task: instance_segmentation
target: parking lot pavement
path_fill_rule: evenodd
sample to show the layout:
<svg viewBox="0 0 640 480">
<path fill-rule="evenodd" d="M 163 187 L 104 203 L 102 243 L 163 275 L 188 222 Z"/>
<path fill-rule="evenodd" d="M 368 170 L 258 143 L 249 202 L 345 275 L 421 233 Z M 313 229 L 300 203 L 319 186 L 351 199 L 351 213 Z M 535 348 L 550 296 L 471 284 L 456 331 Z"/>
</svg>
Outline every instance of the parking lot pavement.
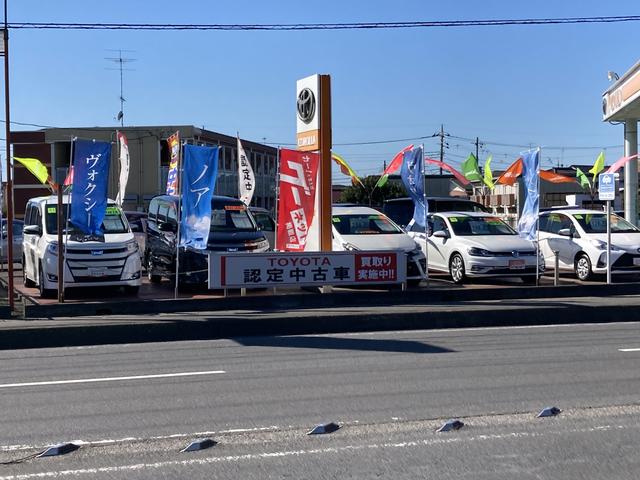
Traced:
<svg viewBox="0 0 640 480">
<path fill-rule="evenodd" d="M 159 284 L 151 284 L 145 276 L 138 294 L 128 294 L 118 287 L 91 287 L 66 289 L 65 294 L 65 303 L 72 304 L 79 304 L 87 302 L 115 301 L 122 302 L 135 302 L 141 300 L 168 300 L 176 298 L 174 284 L 165 279 Z M 428 282 L 424 281 L 418 286 L 407 288 L 411 290 L 462 290 L 486 288 L 514 288 L 524 286 L 522 280 L 516 277 L 507 277 L 503 278 L 493 277 L 471 279 L 462 285 L 455 284 L 447 274 L 430 272 Z M 48 299 L 40 298 L 37 288 L 28 288 L 23 286 L 21 265 L 15 264 L 14 286 L 17 292 L 25 298 L 27 302 L 38 305 L 53 305 L 58 303 L 57 298 Z M 219 290 L 208 290 L 205 286 L 184 291 L 180 291 L 177 298 L 184 299 L 207 299 L 224 298 L 224 292 Z M 581 282 L 569 273 L 562 273 L 559 278 L 559 285 L 591 285 L 606 284 L 605 278 L 597 278 L 593 281 Z M 352 288 L 342 287 L 333 289 L 340 292 L 355 291 L 389 291 L 387 287 L 371 288 Z M 614 283 L 637 282 L 640 278 L 636 275 L 614 277 Z M 550 286 L 554 284 L 553 271 L 542 277 L 539 282 L 540 286 Z M 263 296 L 272 294 L 271 289 L 248 290 L 247 294 L 253 296 Z M 302 294 L 312 292 L 295 288 L 278 289 L 278 294 L 289 293 Z M 5 286 L 7 278 L 7 271 L 3 269 L 0 273 L 0 279 Z M 7 304 L 6 294 L 0 300 L 0 304 Z M 227 293 L 233 296 L 238 295 L 239 291 L 233 290 Z"/>
</svg>

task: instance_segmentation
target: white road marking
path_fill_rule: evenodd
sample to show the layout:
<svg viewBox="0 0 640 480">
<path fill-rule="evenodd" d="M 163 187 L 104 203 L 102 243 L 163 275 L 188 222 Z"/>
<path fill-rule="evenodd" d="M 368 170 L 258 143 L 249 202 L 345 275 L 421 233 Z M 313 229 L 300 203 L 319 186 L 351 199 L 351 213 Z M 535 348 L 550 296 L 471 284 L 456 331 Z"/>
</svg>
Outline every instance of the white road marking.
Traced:
<svg viewBox="0 0 640 480">
<path fill-rule="evenodd" d="M 178 377 L 201 376 L 208 375 L 223 374 L 227 372 L 221 370 L 216 370 L 212 371 L 186 372 L 173 373 L 133 376 L 111 377 L 61 380 L 4 384 L 0 384 L 0 388 L 7 388 L 54 385 L 75 384 L 123 381 L 152 379 Z"/>
<path fill-rule="evenodd" d="M 361 445 L 348 445 L 340 447 L 334 447 L 281 451 L 239 455 L 231 455 L 219 457 L 200 458 L 178 461 L 169 461 L 83 469 L 52 471 L 18 475 L 2 476 L 0 480 L 28 480 L 34 478 L 56 478 L 89 474 L 127 472 L 170 467 L 177 467 L 207 465 L 225 462 L 238 462 L 248 460 L 257 460 L 274 458 L 297 457 L 305 455 L 334 454 L 350 451 L 420 447 L 435 445 L 441 445 L 465 442 L 543 437 L 546 433 L 528 432 L 511 432 L 513 433 L 482 435 L 463 437 L 436 438 L 396 443 L 388 443 Z M 599 431 L 607 431 L 613 429 L 625 429 L 631 427 L 625 426 L 611 426 L 607 425 L 588 428 L 547 432 L 548 434 L 585 433 Z"/>
<path fill-rule="evenodd" d="M 621 352 L 636 352 L 640 351 L 640 348 L 619 348 L 621 349 L 617 349 Z"/>
</svg>

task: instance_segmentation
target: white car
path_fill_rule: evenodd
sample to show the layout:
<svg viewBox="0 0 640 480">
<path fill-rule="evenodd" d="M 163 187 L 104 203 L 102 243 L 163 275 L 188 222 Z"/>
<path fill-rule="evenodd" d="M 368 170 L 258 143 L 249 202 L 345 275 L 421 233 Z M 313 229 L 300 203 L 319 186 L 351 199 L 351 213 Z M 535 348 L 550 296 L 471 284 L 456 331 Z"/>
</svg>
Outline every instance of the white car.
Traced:
<svg viewBox="0 0 640 480">
<path fill-rule="evenodd" d="M 332 222 L 333 242 L 332 247 L 334 251 L 383 250 L 400 250 L 405 252 L 407 256 L 407 278 L 409 283 L 417 284 L 424 278 L 425 257 L 418 244 L 412 239 L 397 225 L 386 216 L 375 209 L 359 206 L 334 206 L 332 208 Z"/>
<path fill-rule="evenodd" d="M 63 275 L 65 288 L 78 287 L 123 286 L 128 293 L 136 294 L 141 284 L 141 262 L 137 243 L 123 213 L 113 200 L 109 200 L 102 226 L 104 233 L 100 238 L 84 235 L 70 224 L 64 231 L 62 248 L 58 243 L 57 212 L 57 196 L 31 198 L 27 204 L 23 232 L 23 282 L 26 287 L 38 286 L 42 298 L 54 296 L 58 286 L 58 254 L 61 247 L 64 252 L 64 270 Z M 67 218 L 70 198 L 66 194 L 63 198 L 62 212 L 63 220 Z"/>
<path fill-rule="evenodd" d="M 520 238 L 516 232 L 499 218 L 487 213 L 461 212 L 444 212 L 428 216 L 428 250 L 427 259 L 429 269 L 449 273 L 455 283 L 463 283 L 466 277 L 487 276 L 517 276 L 528 282 L 536 282 L 536 266 L 543 268 L 542 260 L 536 261 L 536 247 L 533 242 Z M 424 228 L 417 225 L 413 219 L 407 227 L 409 234 L 424 246 L 425 238 Z"/>
<path fill-rule="evenodd" d="M 581 209 L 561 209 L 541 213 L 539 223 L 540 247 L 544 255 L 547 267 L 553 268 L 555 260 L 554 250 L 558 252 L 559 269 L 573 271 L 579 280 L 587 280 L 594 274 L 606 274 L 606 213 L 602 211 Z M 612 273 L 640 273 L 640 230 L 619 216 L 612 213 L 611 220 L 612 244 L 611 251 Z"/>
</svg>

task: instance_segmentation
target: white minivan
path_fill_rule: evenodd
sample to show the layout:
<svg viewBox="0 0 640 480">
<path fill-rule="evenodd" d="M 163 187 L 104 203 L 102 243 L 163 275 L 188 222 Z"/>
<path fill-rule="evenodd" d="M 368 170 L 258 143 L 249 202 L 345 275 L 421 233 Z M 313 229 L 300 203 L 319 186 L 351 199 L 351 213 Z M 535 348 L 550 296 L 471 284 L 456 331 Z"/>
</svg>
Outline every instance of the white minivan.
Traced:
<svg viewBox="0 0 640 480">
<path fill-rule="evenodd" d="M 141 284 L 141 262 L 137 243 L 124 214 L 114 201 L 109 200 L 102 226 L 104 235 L 99 238 L 85 235 L 70 224 L 63 237 L 64 261 L 64 288 L 79 287 L 123 286 L 126 292 L 133 294 L 137 293 Z M 26 206 L 23 234 L 23 282 L 26 287 L 38 286 L 42 298 L 51 297 L 56 293 L 58 284 L 58 257 L 57 200 L 56 196 L 31 198 Z M 63 199 L 63 219 L 67 219 L 70 198 L 66 194 Z"/>
</svg>

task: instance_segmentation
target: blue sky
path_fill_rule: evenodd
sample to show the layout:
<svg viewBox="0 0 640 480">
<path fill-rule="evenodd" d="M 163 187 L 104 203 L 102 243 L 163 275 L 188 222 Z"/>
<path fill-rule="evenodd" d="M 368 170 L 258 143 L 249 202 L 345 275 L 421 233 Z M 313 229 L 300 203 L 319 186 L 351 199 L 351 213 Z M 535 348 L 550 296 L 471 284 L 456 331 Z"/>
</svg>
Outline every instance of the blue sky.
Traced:
<svg viewBox="0 0 640 480">
<path fill-rule="evenodd" d="M 523 148 L 495 144 L 542 146 L 544 168 L 559 163 L 592 163 L 601 147 L 607 147 L 607 163 L 611 163 L 622 154 L 623 128 L 601 122 L 601 93 L 608 87 L 607 70 L 623 73 L 639 59 L 637 45 L 640 22 L 608 24 L 286 32 L 172 31 L 168 32 L 112 31 L 11 30 L 11 96 L 13 121 L 61 127 L 118 125 L 114 118 L 119 109 L 119 74 L 105 57 L 118 56 L 110 50 L 124 49 L 124 56 L 134 59 L 124 77 L 126 125 L 192 124 L 233 136 L 238 130 L 243 138 L 271 143 L 293 143 L 295 138 L 295 80 L 317 72 L 332 75 L 334 150 L 344 156 L 361 175 L 374 174 L 407 142 L 391 142 L 378 145 L 342 146 L 337 144 L 421 137 L 437 132 L 442 124 L 450 135 L 445 158 L 456 167 L 475 148 L 468 139 L 479 137 L 485 144 L 480 156 L 494 154 L 493 168 L 506 167 Z M 9 22 L 200 23 L 293 23 L 442 20 L 633 15 L 640 13 L 637 0 L 615 1 L 575 0 L 526 2 L 500 0 L 441 2 L 432 1 L 324 0 L 322 12 L 299 1 L 197 1 L 9 0 Z M 425 141 L 426 152 L 438 151 L 437 139 Z M 334 180 L 347 183 L 335 170 Z"/>
</svg>

